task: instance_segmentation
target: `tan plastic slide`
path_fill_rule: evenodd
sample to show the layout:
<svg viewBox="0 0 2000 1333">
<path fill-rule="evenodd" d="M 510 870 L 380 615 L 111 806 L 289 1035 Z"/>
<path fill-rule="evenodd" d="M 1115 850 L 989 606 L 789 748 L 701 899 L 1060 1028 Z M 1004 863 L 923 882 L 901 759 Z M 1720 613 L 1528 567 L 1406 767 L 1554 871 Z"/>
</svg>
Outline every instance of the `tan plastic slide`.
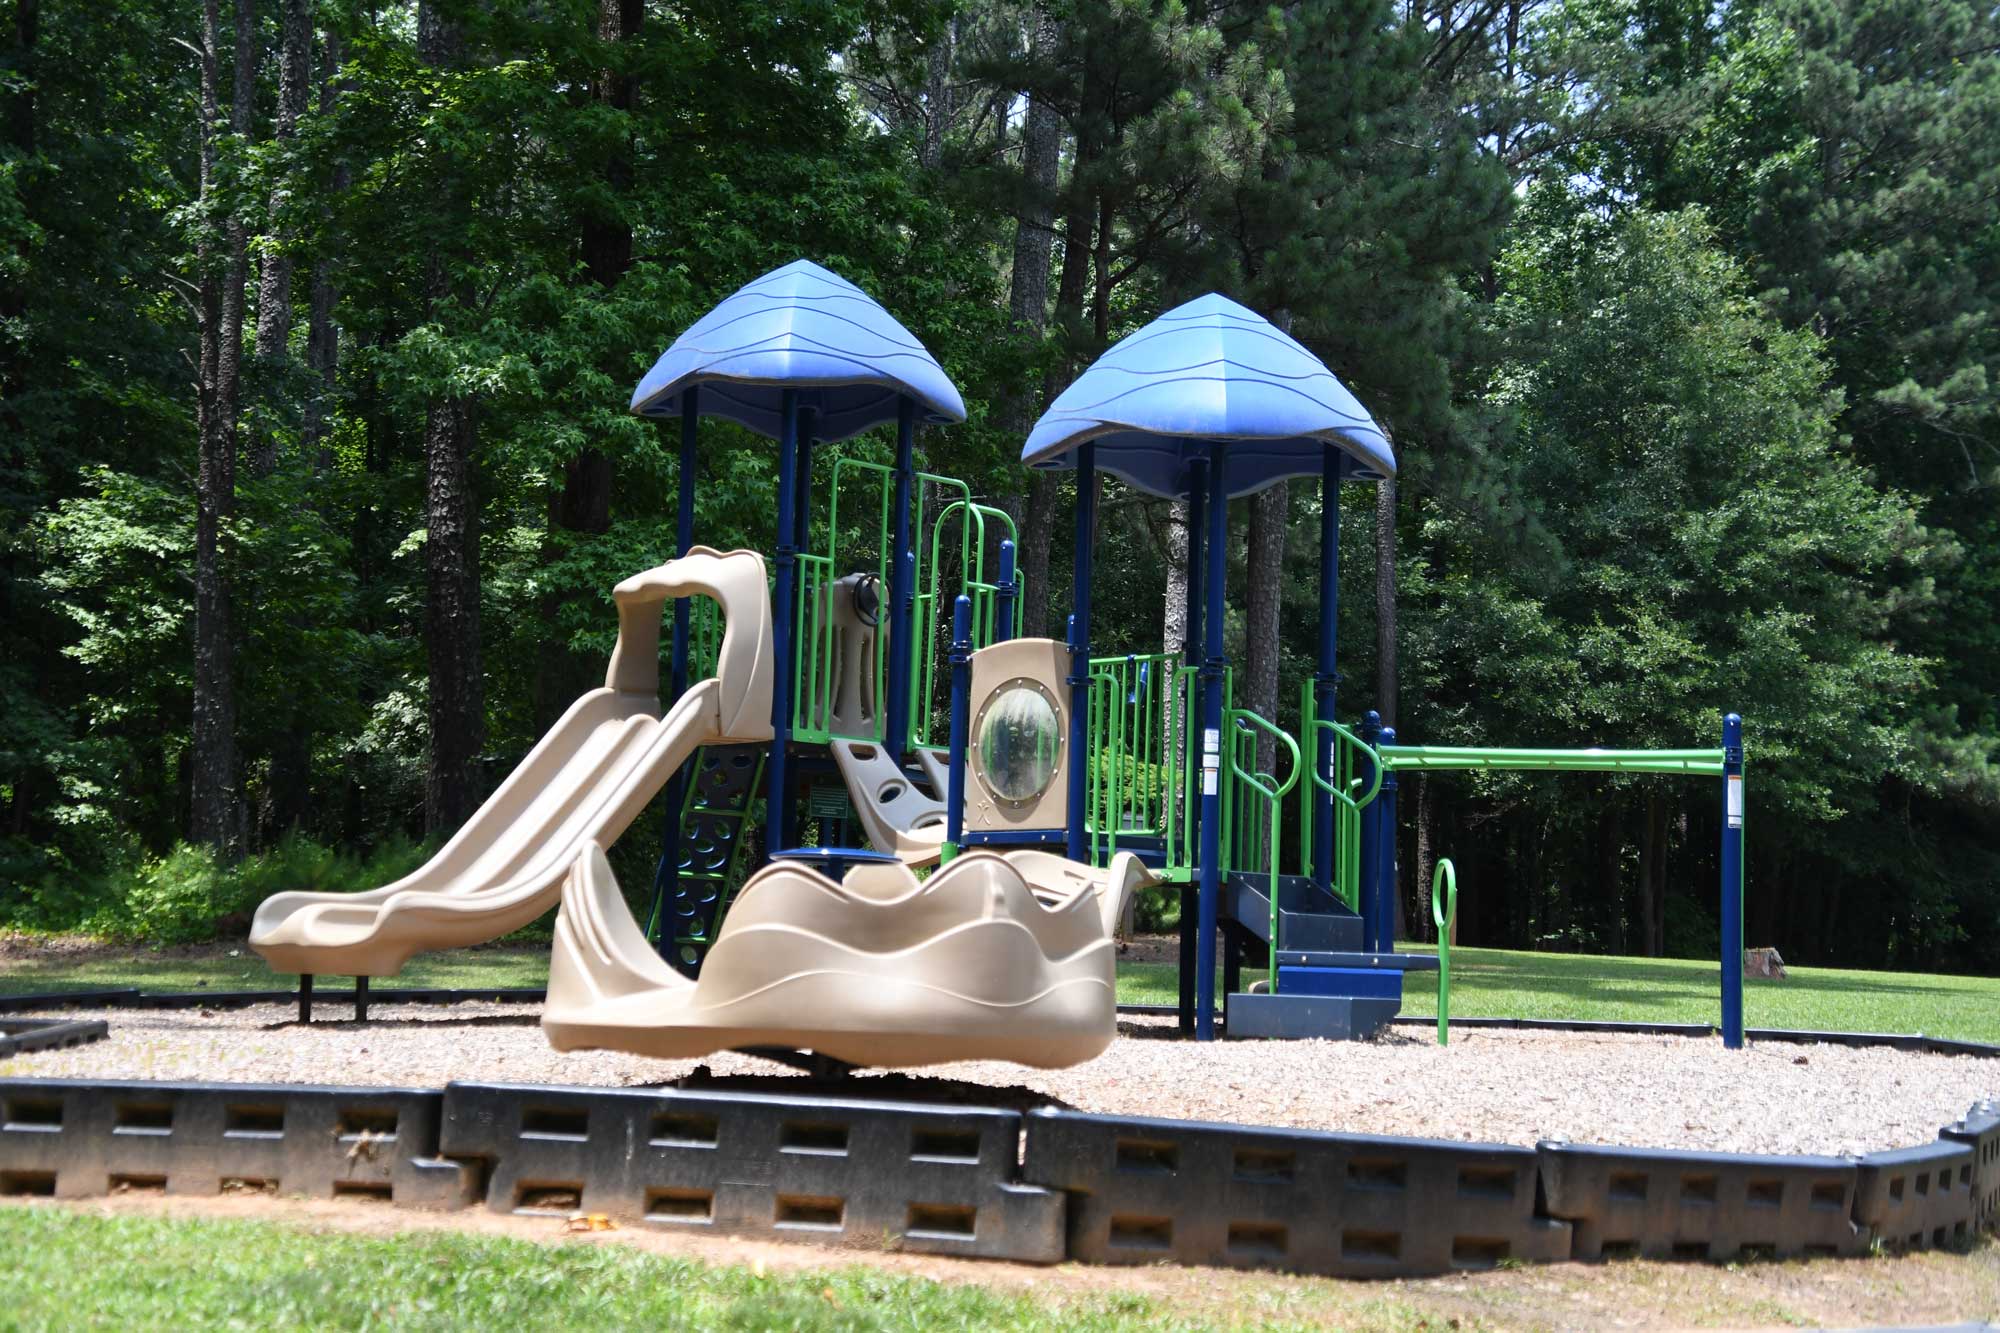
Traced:
<svg viewBox="0 0 2000 1333">
<path fill-rule="evenodd" d="M 604 686 L 579 698 L 486 803 L 424 867 L 394 884 L 356 894 L 281 892 L 260 905 L 249 944 L 280 973 L 393 976 L 414 952 L 479 944 L 520 927 L 549 910 L 580 851 L 613 843 L 676 770 L 702 745 L 770 741 L 772 686 L 771 615 L 764 562 L 759 553 L 694 547 L 687 556 L 625 580 L 614 589 L 620 628 Z M 663 718 L 658 699 L 661 615 L 667 601 L 698 593 L 718 600 L 726 617 L 716 676 L 691 686 Z"/>
<path fill-rule="evenodd" d="M 731 908 L 695 982 L 660 961 L 630 913 L 601 848 L 586 845 L 563 885 L 543 1028 L 556 1050 L 615 1049 L 660 1058 L 690 1058 L 726 1049 L 763 1046 L 810 1050 L 857 1066 L 906 1067 L 993 1058 L 1047 1069 L 1078 1063 L 1101 1053 L 1117 1033 L 1112 929 L 1127 895 L 1149 876 L 1135 858 L 1124 854 L 1105 875 L 1047 853 L 968 852 L 921 881 L 901 863 L 859 865 L 838 882 L 807 866 L 776 861 L 749 878 Z"/>
</svg>

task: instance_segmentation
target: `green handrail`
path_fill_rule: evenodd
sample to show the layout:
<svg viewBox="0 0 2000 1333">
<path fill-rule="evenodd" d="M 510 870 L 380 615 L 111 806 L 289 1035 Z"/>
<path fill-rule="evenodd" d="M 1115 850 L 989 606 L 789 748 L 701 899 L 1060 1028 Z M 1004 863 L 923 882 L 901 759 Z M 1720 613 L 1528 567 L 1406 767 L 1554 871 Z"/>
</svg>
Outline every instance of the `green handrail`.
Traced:
<svg viewBox="0 0 2000 1333">
<path fill-rule="evenodd" d="M 963 481 L 922 473 L 919 480 L 957 489 L 958 497 L 942 507 L 930 525 L 928 589 L 920 581 L 912 586 L 916 606 L 911 618 L 918 655 L 913 661 L 910 679 L 910 744 L 930 745 L 934 703 L 945 675 L 939 635 L 949 633 L 950 607 L 960 593 L 972 598 L 972 640 L 975 651 L 996 641 L 1000 585 L 996 579 L 983 578 L 990 557 L 997 567 L 999 543 L 988 544 L 987 524 L 994 521 L 1004 530 L 1000 540 L 1013 540 L 1019 550 L 1018 532 L 1013 518 L 1001 509 L 973 502 Z M 947 598 L 940 586 L 944 571 L 943 548 L 947 525 L 957 518 L 960 571 L 958 592 Z M 1023 583 L 1018 563 L 1014 579 L 1017 598 Z M 919 558 L 923 557 L 922 527 L 916 527 Z"/>
<path fill-rule="evenodd" d="M 1724 757 L 1721 748 L 1638 750 L 1574 749 L 1526 749 L 1432 746 L 1380 746 L 1376 750 L 1386 767 L 1399 771 L 1492 770 L 1632 772 L 1722 776 Z"/>
<path fill-rule="evenodd" d="M 1377 751 L 1344 726 L 1329 719 L 1309 717 L 1305 738 L 1316 757 L 1320 731 L 1331 733 L 1332 775 L 1322 775 L 1315 763 L 1306 768 L 1312 785 L 1333 797 L 1334 824 L 1333 889 L 1350 910 L 1359 910 L 1361 812 L 1380 791 L 1385 769 Z M 1312 863 L 1312 820 L 1309 808 L 1302 826 L 1303 859 L 1308 868 Z"/>
<path fill-rule="evenodd" d="M 1457 886 L 1454 865 L 1448 858 L 1439 858 L 1433 878 L 1432 913 L 1438 932 L 1439 981 L 1438 986 L 1438 1040 L 1440 1045 L 1448 1045 L 1450 978 L 1450 936 L 1456 913 Z"/>
<path fill-rule="evenodd" d="M 1231 858 L 1232 868 L 1247 869 L 1243 862 L 1254 857 L 1267 864 L 1269 908 L 1269 985 L 1272 993 L 1277 993 L 1280 904 L 1279 883 L 1280 834 L 1284 797 L 1297 784 L 1301 767 L 1298 744 L 1288 733 L 1250 709 L 1230 709 L 1227 715 L 1232 741 L 1229 748 L 1230 780 L 1223 828 L 1235 834 L 1237 856 Z M 1248 825 L 1237 826 L 1239 792 L 1263 799 L 1267 812 L 1263 846 L 1246 846 Z M 1274 738 L 1289 753 L 1290 763 L 1284 782 L 1254 768 L 1259 732 Z M 1247 746 L 1252 765 L 1247 769 L 1241 760 Z"/>
</svg>

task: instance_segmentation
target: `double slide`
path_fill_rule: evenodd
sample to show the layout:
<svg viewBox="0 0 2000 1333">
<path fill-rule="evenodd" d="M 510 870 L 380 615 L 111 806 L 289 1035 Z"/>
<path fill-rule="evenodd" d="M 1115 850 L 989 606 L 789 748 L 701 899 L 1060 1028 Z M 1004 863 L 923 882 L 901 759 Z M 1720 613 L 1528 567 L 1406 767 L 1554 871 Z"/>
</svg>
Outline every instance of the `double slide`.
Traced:
<svg viewBox="0 0 2000 1333">
<path fill-rule="evenodd" d="M 255 913 L 249 944 L 278 972 L 376 977 L 394 975 L 414 953 L 483 943 L 531 922 L 555 905 L 563 880 L 587 846 L 613 843 L 679 768 L 703 745 L 771 741 L 772 654 L 771 617 L 763 557 L 754 552 L 695 548 L 686 556 L 625 580 L 614 589 L 620 630 L 604 686 L 579 698 L 486 803 L 426 865 L 400 881 L 361 894 L 293 892 L 273 895 Z M 668 600 L 700 593 L 721 603 L 726 623 L 715 677 L 694 684 L 663 717 L 658 699 L 661 615 Z"/>
</svg>

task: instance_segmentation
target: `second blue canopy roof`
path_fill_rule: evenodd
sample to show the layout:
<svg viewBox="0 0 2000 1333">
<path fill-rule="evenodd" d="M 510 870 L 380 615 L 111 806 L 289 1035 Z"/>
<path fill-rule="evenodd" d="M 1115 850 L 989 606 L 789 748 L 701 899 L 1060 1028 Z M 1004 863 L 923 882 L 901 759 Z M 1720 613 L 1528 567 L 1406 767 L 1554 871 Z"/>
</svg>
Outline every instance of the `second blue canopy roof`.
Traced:
<svg viewBox="0 0 2000 1333">
<path fill-rule="evenodd" d="M 1077 447 L 1094 443 L 1095 465 L 1155 495 L 1175 496 L 1185 491 L 1188 460 L 1207 456 L 1207 444 L 1222 445 L 1226 493 L 1240 497 L 1287 478 L 1320 475 L 1325 448 L 1336 447 L 1348 457 L 1347 475 L 1374 480 L 1395 475 L 1396 461 L 1387 436 L 1343 384 L 1307 349 L 1251 310 L 1215 293 L 1178 306 L 1110 348 L 1057 398 L 1036 424 L 1022 452 L 1022 463 L 1041 468 L 1072 468 Z"/>
<path fill-rule="evenodd" d="M 900 397 L 916 400 L 920 419 L 940 424 L 964 421 L 966 413 L 961 395 L 925 347 L 860 287 L 803 258 L 747 283 L 690 327 L 663 353 L 635 390 L 629 410 L 649 417 L 678 415 L 682 390 L 700 384 L 700 413 L 723 416 L 773 438 L 780 434 L 782 394 L 797 390 L 799 406 L 816 411 L 812 432 L 818 440 L 840 441 L 897 416 Z"/>
</svg>

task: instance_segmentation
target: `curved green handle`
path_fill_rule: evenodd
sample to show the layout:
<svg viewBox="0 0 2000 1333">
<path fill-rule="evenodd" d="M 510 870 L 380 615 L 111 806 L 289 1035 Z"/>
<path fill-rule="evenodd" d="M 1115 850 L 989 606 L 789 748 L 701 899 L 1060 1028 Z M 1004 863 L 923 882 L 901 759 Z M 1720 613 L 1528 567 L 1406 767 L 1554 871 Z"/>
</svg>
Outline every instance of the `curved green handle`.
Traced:
<svg viewBox="0 0 2000 1333">
<path fill-rule="evenodd" d="M 1434 872 L 1432 909 L 1434 921 L 1438 930 L 1439 978 L 1438 1001 L 1438 1038 L 1440 1045 L 1448 1045 L 1449 975 L 1450 931 L 1456 915 L 1457 884 L 1453 863 L 1447 858 L 1440 858 Z"/>
</svg>

